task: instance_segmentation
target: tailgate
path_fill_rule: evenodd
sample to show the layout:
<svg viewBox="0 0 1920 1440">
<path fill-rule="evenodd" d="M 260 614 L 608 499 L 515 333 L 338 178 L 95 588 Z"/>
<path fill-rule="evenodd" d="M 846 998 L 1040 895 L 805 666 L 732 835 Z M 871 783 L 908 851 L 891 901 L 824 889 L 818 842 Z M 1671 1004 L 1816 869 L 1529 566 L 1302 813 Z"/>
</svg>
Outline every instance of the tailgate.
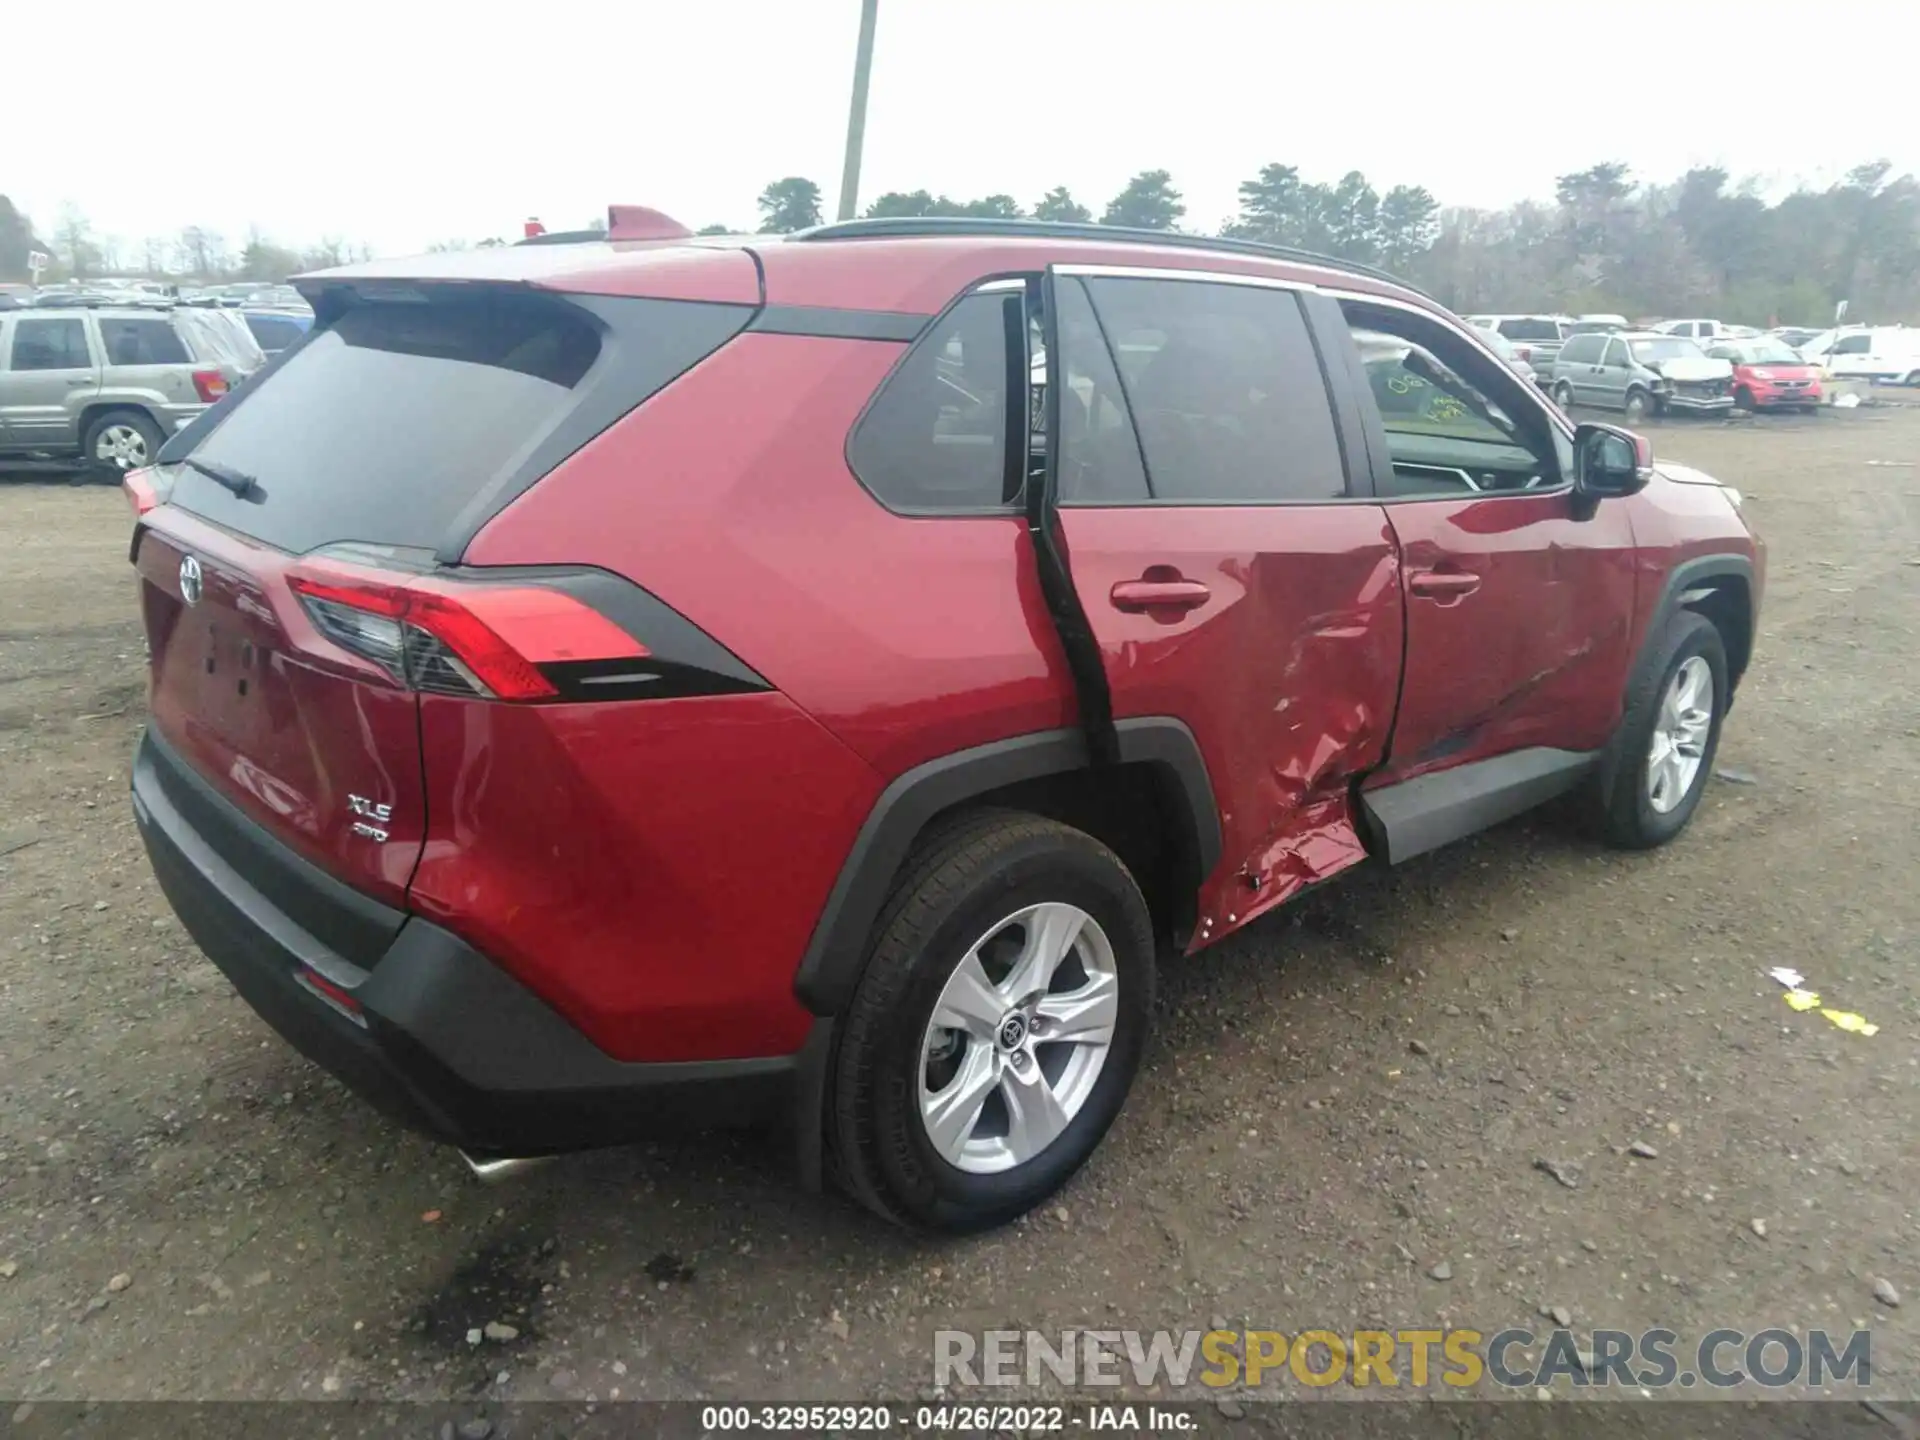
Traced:
<svg viewBox="0 0 1920 1440">
<path fill-rule="evenodd" d="M 363 892 L 399 907 L 420 851 L 424 829 L 423 786 L 416 696 L 372 663 L 321 641 L 286 581 L 295 558 L 166 507 L 154 513 L 136 541 L 140 596 L 150 651 L 150 703 L 154 728 L 202 777 L 280 840 Z"/>
</svg>

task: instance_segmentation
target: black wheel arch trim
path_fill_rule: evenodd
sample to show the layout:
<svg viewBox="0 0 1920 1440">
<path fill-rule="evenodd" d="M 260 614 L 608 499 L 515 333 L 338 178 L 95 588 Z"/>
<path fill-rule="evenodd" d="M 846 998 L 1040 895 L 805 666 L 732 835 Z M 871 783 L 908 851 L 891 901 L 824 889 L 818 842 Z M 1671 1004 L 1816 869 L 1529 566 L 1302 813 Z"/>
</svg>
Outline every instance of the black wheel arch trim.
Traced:
<svg viewBox="0 0 1920 1440">
<path fill-rule="evenodd" d="M 1677 611 L 1686 607 L 1688 593 L 1721 579 L 1732 578 L 1740 580 L 1747 590 L 1749 634 L 1744 637 L 1745 653 L 1750 656 L 1758 622 L 1758 608 L 1754 594 L 1754 565 L 1751 557 L 1735 552 L 1720 552 L 1693 557 L 1676 565 L 1665 578 L 1659 598 L 1649 613 L 1649 623 L 1643 632 L 1631 675 L 1638 679 L 1644 666 L 1651 663 L 1651 652 L 1660 627 Z M 1744 672 L 1744 667 L 1737 673 L 1730 673 L 1730 682 L 1735 684 Z M 1730 659 L 1733 647 L 1729 636 Z"/>
<path fill-rule="evenodd" d="M 1750 557 L 1733 551 L 1700 555 L 1678 563 L 1665 577 L 1658 599 L 1651 608 L 1622 695 L 1631 694 L 1644 679 L 1647 670 L 1659 660 L 1659 641 L 1670 619 L 1686 606 L 1686 595 L 1704 585 L 1726 578 L 1739 579 L 1747 588 L 1750 633 L 1745 637 L 1746 653 L 1750 656 L 1758 624 L 1758 607 L 1753 592 L 1754 564 Z M 1619 761 L 1620 732 L 1619 728 L 1602 753 L 1599 771 L 1602 786 L 1610 789 Z M 1733 672 L 1729 645 L 1729 708 L 1742 671 Z"/>
<path fill-rule="evenodd" d="M 930 760 L 900 775 L 885 788 L 856 836 L 794 977 L 795 994 L 816 1015 L 840 1014 L 859 979 L 871 930 L 907 852 L 930 821 L 943 812 L 1011 784 L 1089 767 L 1090 758 L 1084 730 L 1059 729 L 1007 738 Z M 1177 806 L 1175 842 L 1188 852 L 1202 880 L 1216 869 L 1222 850 L 1222 834 L 1209 774 L 1192 730 L 1175 717 L 1138 717 L 1116 723 L 1120 763 L 1158 766 L 1172 781 L 1184 804 Z"/>
</svg>

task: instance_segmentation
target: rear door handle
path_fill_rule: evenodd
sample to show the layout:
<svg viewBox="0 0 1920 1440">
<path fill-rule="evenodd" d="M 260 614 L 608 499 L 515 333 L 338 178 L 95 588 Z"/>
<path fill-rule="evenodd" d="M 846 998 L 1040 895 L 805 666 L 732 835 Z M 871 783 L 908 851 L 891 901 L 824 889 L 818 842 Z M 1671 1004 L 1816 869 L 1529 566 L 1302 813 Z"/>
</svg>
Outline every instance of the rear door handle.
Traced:
<svg viewBox="0 0 1920 1440">
<path fill-rule="evenodd" d="M 84 386 L 94 384 L 94 380 L 89 377 L 87 378 L 70 378 L 67 383 L 69 386 L 76 387 Z"/>
<path fill-rule="evenodd" d="M 1141 580 L 1116 582 L 1110 593 L 1110 601 L 1115 608 L 1125 612 L 1136 613 L 1159 609 L 1192 610 L 1205 605 L 1211 598 L 1210 589 L 1204 583 L 1193 580 Z"/>
<path fill-rule="evenodd" d="M 1454 571 L 1419 571 L 1408 576 L 1408 587 L 1412 593 L 1447 600 L 1460 598 L 1478 589 L 1482 578 L 1476 574 Z"/>
</svg>

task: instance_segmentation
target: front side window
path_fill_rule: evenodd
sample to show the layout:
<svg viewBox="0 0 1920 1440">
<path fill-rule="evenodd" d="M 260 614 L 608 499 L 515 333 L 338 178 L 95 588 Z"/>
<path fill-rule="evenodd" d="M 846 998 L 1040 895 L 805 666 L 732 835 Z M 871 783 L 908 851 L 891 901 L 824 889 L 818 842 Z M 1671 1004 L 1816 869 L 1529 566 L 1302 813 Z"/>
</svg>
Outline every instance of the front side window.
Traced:
<svg viewBox="0 0 1920 1440">
<path fill-rule="evenodd" d="M 1628 356 L 1626 346 L 1620 340 L 1611 340 L 1607 345 L 1603 364 L 1612 368 L 1625 368 L 1628 364 Z"/>
<path fill-rule="evenodd" d="M 1389 308 L 1342 302 L 1367 380 L 1367 389 L 1385 432 L 1393 469 L 1382 498 L 1440 498 L 1537 489 L 1559 483 L 1562 472 L 1557 433 L 1523 381 L 1442 324 Z"/>
<path fill-rule="evenodd" d="M 1161 503 L 1263 503 L 1333 499 L 1346 493 L 1344 467 L 1320 365 L 1296 295 L 1288 290 L 1187 279 L 1147 279 L 1092 276 L 1085 283 L 1133 417 L 1151 497 Z"/>
<path fill-rule="evenodd" d="M 889 508 L 911 512 L 941 512 L 1006 507 L 1018 498 L 1018 474 L 1010 480 L 1006 457 L 1008 360 L 1006 348 L 1005 306 L 1023 307 L 1018 290 L 972 294 L 951 307 L 916 344 L 883 385 L 849 440 L 848 460 L 856 476 Z"/>
<path fill-rule="evenodd" d="M 22 319 L 16 322 L 12 354 L 12 368 L 17 371 L 39 371 L 90 368 L 92 364 L 83 322 L 78 318 Z"/>
<path fill-rule="evenodd" d="M 1866 333 L 1842 336 L 1833 346 L 1831 354 L 1867 354 L 1870 349 L 1870 338 Z"/>
</svg>

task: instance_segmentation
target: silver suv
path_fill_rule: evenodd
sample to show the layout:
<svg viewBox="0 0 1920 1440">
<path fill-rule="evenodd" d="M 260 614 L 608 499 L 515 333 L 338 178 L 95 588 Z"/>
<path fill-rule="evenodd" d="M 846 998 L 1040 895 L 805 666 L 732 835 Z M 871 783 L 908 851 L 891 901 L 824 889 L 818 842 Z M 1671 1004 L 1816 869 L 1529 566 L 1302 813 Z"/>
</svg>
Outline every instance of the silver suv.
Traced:
<svg viewBox="0 0 1920 1440">
<path fill-rule="evenodd" d="M 265 357 L 240 318 L 226 311 L 128 306 L 90 308 L 37 308 L 0 311 L 0 467 L 11 461 L 82 462 L 90 469 L 116 474 L 151 463 L 163 441 L 263 365 Z"/>
</svg>

